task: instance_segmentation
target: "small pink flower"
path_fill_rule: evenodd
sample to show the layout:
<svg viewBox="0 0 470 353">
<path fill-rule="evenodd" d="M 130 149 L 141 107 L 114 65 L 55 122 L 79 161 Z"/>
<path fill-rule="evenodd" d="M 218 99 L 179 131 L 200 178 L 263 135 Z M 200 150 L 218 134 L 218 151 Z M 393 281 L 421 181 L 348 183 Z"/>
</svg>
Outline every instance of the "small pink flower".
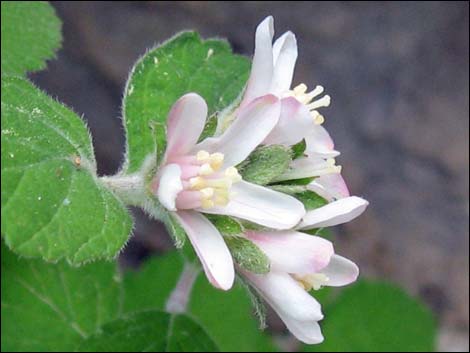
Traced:
<svg viewBox="0 0 470 353">
<path fill-rule="evenodd" d="M 204 100 L 197 94 L 189 93 L 180 98 L 174 105 L 169 114 L 167 125 L 167 148 L 160 168 L 152 184 L 153 191 L 157 196 L 161 204 L 179 220 L 200 259 L 207 277 L 215 287 L 226 290 L 230 289 L 234 280 L 234 271 L 232 257 L 220 233 L 202 213 L 207 213 L 233 216 L 275 229 L 288 229 L 294 227 L 306 212 L 301 202 L 290 196 L 253 184 L 243 181 L 236 168 L 256 147 L 264 141 L 278 121 L 280 110 L 280 100 L 272 94 L 254 100 L 238 111 L 236 119 L 220 136 L 208 138 L 197 144 L 206 122 L 207 106 Z"/>
<path fill-rule="evenodd" d="M 260 294 L 273 308 L 278 314 L 292 333 L 300 340 L 308 344 L 316 344 L 324 341 L 318 323 L 323 317 L 320 304 L 307 292 L 312 289 L 317 290 L 324 286 L 342 286 L 352 283 L 358 278 L 359 268 L 351 261 L 334 253 L 333 245 L 329 241 L 322 238 L 294 231 L 272 231 L 270 232 L 248 232 L 244 235 L 257 245 L 269 258 L 271 262 L 271 271 L 266 275 L 257 275 L 244 270 L 239 270 L 243 274 Z"/>
</svg>

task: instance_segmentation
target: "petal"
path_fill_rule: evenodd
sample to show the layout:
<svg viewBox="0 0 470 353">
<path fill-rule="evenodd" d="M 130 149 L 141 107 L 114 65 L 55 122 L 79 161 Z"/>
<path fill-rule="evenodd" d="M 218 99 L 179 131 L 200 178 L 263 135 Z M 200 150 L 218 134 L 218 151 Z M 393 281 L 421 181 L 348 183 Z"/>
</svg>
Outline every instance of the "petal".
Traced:
<svg viewBox="0 0 470 353">
<path fill-rule="evenodd" d="M 165 160 L 171 161 L 173 157 L 183 155 L 193 148 L 204 128 L 207 115 L 207 105 L 202 97 L 194 93 L 190 93 L 181 97 L 173 106 L 168 116 L 167 127 L 167 147 L 165 156 Z"/>
<path fill-rule="evenodd" d="M 279 95 L 289 90 L 291 85 L 298 53 L 295 35 L 289 31 L 276 40 L 273 47 L 273 58 L 274 62 L 273 77 L 270 89 L 270 92 Z"/>
<path fill-rule="evenodd" d="M 293 145 L 299 142 L 306 137 L 306 134 L 315 127 L 313 120 L 307 108 L 293 97 L 289 97 L 281 99 L 281 111 L 278 123 L 263 143 L 268 144 L 272 144 Z"/>
<path fill-rule="evenodd" d="M 266 95 L 255 100 L 241 110 L 235 120 L 220 137 L 206 139 L 196 146 L 194 150 L 205 150 L 212 153 L 219 152 L 224 154 L 224 167 L 228 167 L 236 165 L 245 160 L 248 156 L 258 145 L 262 143 L 272 130 L 278 121 L 280 112 L 280 102 L 278 98 L 273 95 Z"/>
<path fill-rule="evenodd" d="M 326 285 L 331 286 L 342 286 L 347 285 L 355 281 L 359 274 L 359 269 L 356 264 L 349 260 L 341 256 L 337 255 L 333 255 L 328 265 L 321 272 L 329 278 L 329 280 Z"/>
<path fill-rule="evenodd" d="M 348 188 L 343 178 L 340 173 L 333 173 L 320 176 L 311 182 L 307 187 L 310 190 L 315 192 L 326 199 L 331 202 L 337 199 L 345 198 L 350 196 Z"/>
<path fill-rule="evenodd" d="M 247 279 L 253 284 L 255 288 L 260 294 L 273 308 L 279 315 L 282 319 L 289 318 L 292 320 L 309 321 L 317 321 L 323 318 L 320 304 L 307 292 L 303 288 L 299 283 L 292 278 L 289 274 L 281 272 L 271 272 L 266 275 L 258 275 L 242 270 L 241 271 Z"/>
<path fill-rule="evenodd" d="M 306 321 L 296 320 L 284 315 L 279 315 L 291 333 L 299 340 L 307 344 L 318 344 L 323 342 L 324 338 L 321 332 L 321 328 L 317 321 L 313 320 Z"/>
<path fill-rule="evenodd" d="M 234 269 L 232 257 L 221 235 L 214 225 L 202 215 L 193 211 L 179 211 L 174 213 L 175 216 L 179 221 L 185 230 L 192 245 L 200 260 L 206 275 L 210 282 L 216 287 L 223 290 L 227 290 L 232 287 L 234 280 Z"/>
<path fill-rule="evenodd" d="M 334 143 L 326 129 L 320 125 L 313 124 L 314 128 L 310 129 L 308 134 L 305 136 L 306 142 L 306 154 L 310 155 L 314 154 L 315 155 L 326 157 L 337 157 L 340 153 L 334 149 Z"/>
<path fill-rule="evenodd" d="M 183 188 L 181 180 L 181 171 L 180 167 L 176 164 L 168 164 L 161 169 L 160 174 L 157 192 L 157 196 L 161 204 L 167 209 L 171 211 L 176 211 L 175 201 L 178 194 Z"/>
<path fill-rule="evenodd" d="M 290 164 L 288 169 L 280 176 L 276 177 L 275 181 L 291 180 L 304 178 L 315 177 L 336 172 L 329 163 L 328 161 L 321 157 L 315 156 L 309 156 L 305 157 L 301 157 L 294 160 Z"/>
<path fill-rule="evenodd" d="M 331 242 L 323 238 L 294 231 L 272 231 L 270 232 L 248 232 L 244 235 L 257 245 L 270 258 L 272 271 L 281 271 L 289 273 L 304 274 L 319 272 L 329 264 L 331 256 L 334 254 L 333 246 Z"/>
<path fill-rule="evenodd" d="M 308 229 L 332 226 L 348 222 L 357 217 L 365 210 L 369 203 L 365 200 L 356 196 L 352 196 L 338 200 L 316 209 L 307 212 L 302 221 L 297 228 L 300 229 Z"/>
<path fill-rule="evenodd" d="M 273 62 L 272 41 L 274 33 L 273 17 L 269 16 L 260 23 L 256 29 L 255 48 L 250 75 L 241 105 L 242 108 L 254 99 L 269 93 L 269 89 L 272 81 L 273 71 Z"/>
<path fill-rule="evenodd" d="M 234 195 L 226 206 L 214 207 L 207 209 L 201 209 L 200 212 L 233 216 L 253 222 L 270 228 L 279 229 L 288 229 L 293 227 L 298 223 L 305 213 L 304 205 L 296 199 L 288 195 L 254 184 L 249 183 L 244 181 L 240 181 L 232 186 L 231 191 Z"/>
</svg>

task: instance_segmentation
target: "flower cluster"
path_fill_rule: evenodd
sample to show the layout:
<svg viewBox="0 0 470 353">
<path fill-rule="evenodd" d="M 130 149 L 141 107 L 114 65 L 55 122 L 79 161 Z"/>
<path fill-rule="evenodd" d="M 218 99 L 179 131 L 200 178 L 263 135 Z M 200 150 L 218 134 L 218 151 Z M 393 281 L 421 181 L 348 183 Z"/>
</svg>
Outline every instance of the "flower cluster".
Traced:
<svg viewBox="0 0 470 353">
<path fill-rule="evenodd" d="M 330 105 L 330 96 L 323 95 L 324 88 L 318 85 L 310 92 L 304 83 L 291 87 L 297 52 L 296 38 L 292 32 L 285 33 L 273 43 L 273 18 L 268 16 L 257 28 L 254 55 L 249 79 L 238 105 L 219 117 L 215 135 L 198 142 L 207 119 L 207 106 L 203 98 L 194 93 L 185 94 L 173 106 L 167 119 L 167 148 L 159 169 L 152 183 L 152 190 L 162 205 L 180 222 L 199 258 L 207 278 L 216 287 L 226 291 L 232 287 L 236 270 L 276 311 L 293 334 L 301 341 L 312 344 L 323 340 L 318 321 L 323 318 L 320 305 L 308 292 L 327 286 L 343 286 L 356 280 L 359 270 L 353 262 L 336 254 L 331 241 L 302 231 L 332 226 L 347 222 L 361 214 L 369 204 L 364 199 L 350 195 L 335 159 L 339 155 L 330 136 L 323 126 L 324 118 L 319 109 Z M 301 155 L 292 159 L 288 167 L 268 185 L 259 185 L 245 181 L 240 174 L 239 166 L 259 146 L 281 145 L 289 148 L 301 142 L 305 145 Z M 258 226 L 247 228 L 239 237 L 254 244 L 270 261 L 269 273 L 253 273 L 235 262 L 220 230 L 207 218 L 206 214 L 223 215 Z M 293 192 L 289 195 L 275 185 L 294 184 L 303 190 L 314 193 L 325 202 L 321 207 L 306 209 Z"/>
</svg>

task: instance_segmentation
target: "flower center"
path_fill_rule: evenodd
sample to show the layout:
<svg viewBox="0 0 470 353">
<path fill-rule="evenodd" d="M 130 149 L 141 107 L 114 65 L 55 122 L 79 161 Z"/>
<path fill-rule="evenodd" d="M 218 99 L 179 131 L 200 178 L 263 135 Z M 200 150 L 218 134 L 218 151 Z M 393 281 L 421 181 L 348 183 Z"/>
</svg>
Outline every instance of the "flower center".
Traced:
<svg viewBox="0 0 470 353">
<path fill-rule="evenodd" d="M 323 93 L 324 89 L 322 86 L 318 85 L 311 91 L 307 93 L 307 86 L 302 83 L 297 86 L 292 90 L 286 92 L 285 96 L 292 96 L 297 99 L 300 103 L 304 104 L 309 110 L 311 114 L 313 120 L 315 124 L 320 125 L 324 122 L 324 117 L 316 109 L 323 107 L 329 107 L 331 99 L 329 95 L 327 95 L 315 100 L 313 99 Z"/>
<path fill-rule="evenodd" d="M 181 157 L 175 162 L 179 164 L 182 172 L 181 177 L 183 186 L 183 190 L 179 193 L 176 199 L 176 209 L 185 209 L 202 208 L 207 209 L 216 206 L 223 206 L 227 205 L 232 195 L 230 190 L 232 185 L 242 179 L 235 167 L 231 167 L 221 170 L 223 164 L 224 156 L 222 153 L 211 153 L 201 150 L 196 155 Z"/>
<path fill-rule="evenodd" d="M 310 291 L 311 289 L 318 290 L 322 288 L 324 286 L 329 282 L 329 279 L 325 274 L 321 273 L 314 273 L 312 274 L 304 275 L 302 276 L 298 275 L 294 275 L 294 277 L 298 282 L 306 291 Z"/>
</svg>

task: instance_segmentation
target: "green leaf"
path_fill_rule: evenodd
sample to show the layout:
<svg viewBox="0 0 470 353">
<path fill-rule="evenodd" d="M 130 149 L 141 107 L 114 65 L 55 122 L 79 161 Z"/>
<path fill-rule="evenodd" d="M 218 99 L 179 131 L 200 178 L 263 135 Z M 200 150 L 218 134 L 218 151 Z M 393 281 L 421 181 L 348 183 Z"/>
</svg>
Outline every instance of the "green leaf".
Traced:
<svg viewBox="0 0 470 353">
<path fill-rule="evenodd" d="M 270 268 L 270 262 L 268 257 L 254 243 L 249 240 L 245 238 L 234 236 L 224 237 L 224 239 L 236 263 L 242 268 L 251 272 L 259 274 L 265 274 L 269 272 Z"/>
<path fill-rule="evenodd" d="M 324 343 L 317 346 L 305 346 L 304 351 L 354 351 L 389 352 L 408 351 L 427 352 L 435 350 L 436 326 L 432 314 L 423 304 L 407 295 L 402 289 L 387 283 L 363 281 L 343 290 L 335 302 L 328 306 L 325 312 L 325 317 L 322 329 L 325 339 Z"/>
<path fill-rule="evenodd" d="M 292 159 L 296 159 L 304 155 L 304 154 L 306 147 L 306 143 L 305 139 L 301 139 L 303 140 L 292 146 L 291 147 L 292 155 Z"/>
<path fill-rule="evenodd" d="M 307 185 L 311 183 L 315 178 L 316 177 L 306 177 L 308 178 L 303 178 L 290 180 L 280 181 L 276 182 L 275 185 L 286 186 L 303 185 Z"/>
<path fill-rule="evenodd" d="M 215 113 L 208 117 L 208 118 L 205 125 L 203 130 L 198 140 L 198 142 L 199 142 L 209 137 L 211 137 L 215 134 L 217 126 L 218 121 L 217 112 L 215 112 Z"/>
<path fill-rule="evenodd" d="M 79 346 L 78 351 L 91 352 L 144 352 L 148 351 L 161 352 L 214 352 L 218 351 L 214 343 L 200 326 L 192 319 L 185 315 L 173 315 L 160 311 L 148 311 L 130 315 L 107 324 L 102 327 L 99 333 L 92 336 L 87 339 Z"/>
<path fill-rule="evenodd" d="M 55 57 L 55 51 L 60 47 L 61 39 L 61 23 L 55 14 L 54 10 L 47 2 L 27 1 L 1 1 L 1 68 L 2 74 L 24 75 L 28 71 L 36 71 L 46 68 L 45 60 Z"/>
<path fill-rule="evenodd" d="M 235 219 L 228 216 L 222 215 L 215 215 L 205 214 L 205 217 L 208 218 L 221 233 L 222 234 L 228 236 L 233 236 L 242 234 L 244 230 L 241 224 Z"/>
<path fill-rule="evenodd" d="M 202 40 L 196 32 L 184 32 L 148 52 L 137 62 L 132 71 L 124 97 L 124 107 L 125 125 L 128 141 L 128 171 L 133 172 L 139 169 L 145 158 L 155 150 L 155 138 L 148 126 L 148 122 L 152 120 L 164 123 L 171 106 L 183 95 L 190 92 L 195 92 L 201 95 L 207 102 L 210 114 L 221 110 L 228 105 L 239 95 L 247 80 L 250 64 L 247 58 L 232 54 L 229 46 L 226 42 L 218 40 Z"/>
<path fill-rule="evenodd" d="M 274 351 L 274 346 L 266 334 L 258 329 L 257 319 L 252 315 L 252 305 L 243 287 L 237 284 L 229 291 L 225 292 L 216 289 L 211 286 L 205 276 L 201 273 L 195 284 L 189 303 L 189 314 L 199 321 L 213 339 L 221 351 Z M 124 284 L 126 295 L 123 304 L 124 311 L 128 312 L 138 310 L 163 309 L 167 299 L 177 282 L 183 267 L 183 259 L 176 253 L 170 253 L 161 257 L 151 259 L 137 272 L 129 272 L 124 277 Z"/>
<path fill-rule="evenodd" d="M 266 185 L 284 172 L 288 167 L 291 160 L 291 154 L 290 149 L 280 145 L 270 145 L 259 147 L 251 153 L 249 157 L 237 167 L 244 180 L 250 182 L 262 185 Z"/>
<path fill-rule="evenodd" d="M 1 313 L 1 351 L 71 351 L 85 337 L 93 333 L 98 332 L 102 324 L 119 317 L 121 294 L 119 278 L 115 276 L 115 264 L 106 262 L 87 265 L 77 268 L 73 268 L 62 262 L 55 264 L 49 264 L 39 260 L 30 260 L 20 259 L 7 249 L 2 242 L 1 259 L 1 300 L 2 304 Z"/>
<path fill-rule="evenodd" d="M 216 351 L 216 346 L 201 327 L 192 318 L 182 315 L 175 316 L 157 311 L 140 312 L 147 307 L 144 302 L 139 300 L 139 293 L 135 288 L 155 287 L 153 273 L 148 272 L 127 274 L 127 281 L 125 286 L 116 271 L 116 264 L 101 262 L 74 268 L 62 262 L 54 265 L 37 260 L 19 259 L 2 244 L 1 263 L 2 280 L 1 295 L 2 306 L 1 351 L 72 351 L 78 347 L 78 351 L 141 351 L 145 348 L 161 351 Z M 175 285 L 178 276 L 173 266 L 165 269 L 164 264 L 156 269 L 159 277 L 169 281 L 163 285 Z M 124 304 L 129 302 L 138 303 L 130 309 Z M 157 299 L 156 305 L 149 300 L 151 310 L 159 304 Z"/>
<path fill-rule="evenodd" d="M 2 80 L 1 99 L 1 142 L 2 146 L 1 155 L 1 229 L 7 245 L 20 255 L 30 257 L 41 257 L 49 261 L 56 261 L 65 257 L 71 264 L 78 264 L 98 258 L 114 258 L 127 240 L 132 226 L 131 217 L 120 201 L 100 183 L 95 174 L 96 168 L 90 136 L 82 120 L 71 111 L 37 89 L 28 80 L 3 76 Z"/>
<path fill-rule="evenodd" d="M 166 125 L 160 122 L 156 122 L 152 121 L 151 125 L 154 131 L 155 140 L 156 152 L 156 165 L 159 166 L 163 158 L 166 148 Z"/>
<path fill-rule="evenodd" d="M 304 191 L 299 193 L 295 193 L 293 196 L 303 203 L 307 211 L 315 209 L 323 206 L 329 203 L 328 202 L 328 201 L 314 192 L 309 190 Z"/>
</svg>

